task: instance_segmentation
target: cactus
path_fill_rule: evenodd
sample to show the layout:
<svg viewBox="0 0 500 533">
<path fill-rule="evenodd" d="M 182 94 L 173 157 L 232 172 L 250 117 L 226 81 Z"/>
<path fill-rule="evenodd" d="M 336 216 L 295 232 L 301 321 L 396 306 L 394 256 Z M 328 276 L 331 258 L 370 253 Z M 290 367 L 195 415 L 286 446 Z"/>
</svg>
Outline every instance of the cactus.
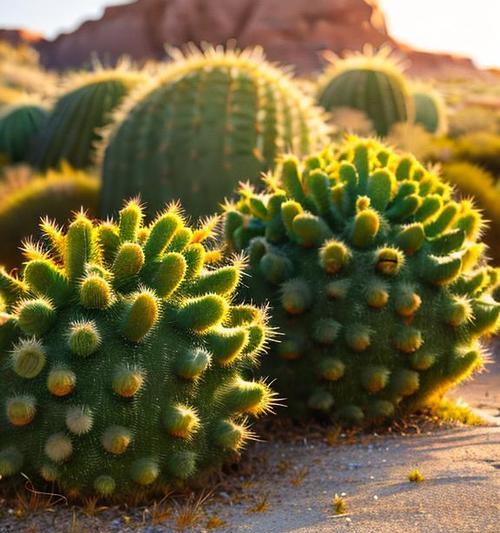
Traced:
<svg viewBox="0 0 500 533">
<path fill-rule="evenodd" d="M 38 233 L 38 226 L 41 218 L 47 216 L 60 223 L 65 222 L 73 211 L 77 211 L 82 207 L 88 210 L 90 214 L 96 212 L 100 185 L 96 178 L 63 165 L 61 172 L 50 171 L 45 175 L 36 175 L 28 168 L 20 168 L 8 171 L 4 182 L 0 184 L 0 233 L 2 241 L 0 248 L 0 264 L 10 268 L 20 265 L 22 257 L 19 247 L 20 242 L 32 236 L 36 237 Z"/>
<path fill-rule="evenodd" d="M 14 104 L 3 106 L 0 112 L 0 155 L 5 157 L 9 162 L 16 163 L 26 161 L 34 138 L 43 126 L 47 116 L 47 112 L 44 107 L 33 101 L 24 99 L 19 102 Z"/>
<path fill-rule="evenodd" d="M 188 212 L 194 216 L 207 214 L 214 210 L 240 179 L 257 179 L 261 172 L 273 166 L 275 159 L 282 151 L 291 150 L 303 154 L 317 148 L 320 140 L 324 140 L 327 129 L 322 119 L 322 114 L 293 83 L 288 75 L 266 62 L 260 48 L 242 51 L 207 49 L 203 52 L 194 48 L 186 55 L 177 50 L 170 51 L 174 59 L 143 94 L 130 98 L 119 112 L 108 142 L 104 143 L 101 215 L 113 214 L 120 206 L 123 198 L 139 194 L 152 212 L 168 200 L 180 198 Z"/>
<path fill-rule="evenodd" d="M 248 418 L 270 410 L 274 395 L 265 383 L 243 379 L 242 370 L 255 363 L 267 340 L 265 312 L 253 306 L 233 303 L 232 296 L 239 281 L 242 262 L 238 257 L 226 265 L 213 266 L 221 257 L 221 253 L 202 244 L 212 234 L 214 219 L 196 230 L 185 225 L 177 205 L 162 211 L 149 226 L 142 225 L 143 211 L 134 200 L 121 209 L 119 222 L 94 223 L 82 213 L 77 213 L 65 233 L 49 222 L 44 223 L 44 238 L 39 245 L 26 247 L 27 262 L 19 279 L 0 271 L 0 286 L 5 291 L 7 306 L 0 328 L 0 405 L 0 479 L 15 482 L 22 472 L 32 480 L 54 482 L 70 496 L 87 494 L 122 498 L 134 492 L 145 495 L 194 480 L 238 452 L 252 434 L 248 427 Z"/>
<path fill-rule="evenodd" d="M 318 81 L 318 92 L 317 97 L 318 103 L 328 111 L 332 111 L 337 108 L 349 107 L 363 112 L 370 119 L 377 134 L 385 137 L 394 124 L 413 120 L 414 112 L 413 104 L 408 85 L 401 71 L 402 66 L 401 62 L 395 59 L 390 48 L 384 47 L 377 52 L 367 46 L 362 53 L 354 53 L 343 59 L 338 58 L 334 53 L 324 54 L 330 64 Z"/>
<path fill-rule="evenodd" d="M 127 70 L 124 65 L 112 70 L 100 70 L 69 78 L 65 91 L 56 102 L 47 122 L 36 142 L 31 158 L 32 164 L 40 169 L 57 168 L 64 160 L 75 168 L 86 169 L 92 166 L 97 142 L 101 139 L 101 129 L 110 122 L 112 112 L 133 89 L 146 80 L 142 74 Z"/>
<path fill-rule="evenodd" d="M 440 93 L 428 86 L 421 84 L 415 84 L 412 88 L 412 94 L 415 111 L 415 123 L 423 126 L 426 131 L 432 134 L 439 135 L 446 134 L 448 126 L 447 122 L 446 107 L 443 99 Z"/>
<path fill-rule="evenodd" d="M 493 175 L 479 167 L 466 162 L 456 161 L 443 165 L 442 170 L 443 179 L 456 187 L 456 190 L 459 195 L 465 198 L 473 197 L 489 222 L 489 226 L 484 233 L 483 239 L 488 245 L 490 255 L 494 264 L 500 265 L 500 204 L 498 200 L 500 191 L 500 188 Z"/>
<path fill-rule="evenodd" d="M 349 423 L 370 423 L 432 405 L 445 391 L 483 366 L 484 351 L 478 339 L 496 329 L 500 307 L 490 296 L 500 274 L 485 264 L 484 245 L 477 241 L 483 226 L 480 214 L 468 200 L 457 202 L 450 197 L 451 189 L 411 156 L 401 155 L 370 139 L 349 138 L 345 143 L 299 162 L 293 155 L 283 158 L 276 175 L 266 177 L 267 193 L 257 195 L 249 186 L 243 186 L 238 203 L 226 206 L 225 235 L 230 248 L 248 251 L 250 266 L 248 290 L 256 302 L 270 298 L 273 325 L 281 331 L 283 339 L 263 364 L 263 373 L 276 379 L 276 388 L 287 400 L 290 413 L 299 418 L 316 412 Z"/>
<path fill-rule="evenodd" d="M 460 160 L 467 161 L 482 167 L 496 176 L 500 176 L 500 135 L 491 133 L 485 131 L 483 132 L 476 132 L 465 135 L 456 140 L 453 155 L 455 159 Z"/>
</svg>

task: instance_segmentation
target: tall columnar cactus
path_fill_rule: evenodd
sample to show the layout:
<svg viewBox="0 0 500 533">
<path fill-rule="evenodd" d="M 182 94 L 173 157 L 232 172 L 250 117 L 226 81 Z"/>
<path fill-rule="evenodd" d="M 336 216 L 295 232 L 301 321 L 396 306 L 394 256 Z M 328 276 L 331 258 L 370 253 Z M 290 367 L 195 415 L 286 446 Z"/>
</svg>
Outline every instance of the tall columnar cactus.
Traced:
<svg viewBox="0 0 500 533">
<path fill-rule="evenodd" d="M 375 53 L 371 48 L 366 47 L 362 53 L 355 53 L 342 60 L 333 54 L 325 55 L 331 64 L 319 79 L 317 99 L 320 105 L 329 111 L 339 108 L 352 108 L 362 111 L 370 119 L 377 134 L 383 136 L 387 135 L 394 124 L 413 120 L 414 110 L 409 88 L 401 70 L 400 64 L 391 55 L 391 50 L 386 47 Z"/>
<path fill-rule="evenodd" d="M 487 267 L 483 254 L 485 246 L 477 241 L 482 229 L 481 216 L 469 201 L 454 202 L 449 187 L 410 156 L 399 155 L 375 141 L 352 138 L 340 146 L 300 162 L 293 156 L 285 157 L 275 175 L 267 177 L 268 192 L 259 195 L 244 186 L 239 203 L 226 206 L 225 239 L 234 250 L 248 250 L 250 265 L 248 292 L 258 302 L 270 297 L 273 323 L 285 335 L 263 366 L 263 373 L 275 377 L 277 390 L 286 398 L 292 414 L 302 417 L 313 411 L 352 423 L 369 422 L 408 412 L 436 401 L 445 391 L 483 366 L 484 352 L 478 339 L 496 329 L 500 307 L 490 295 L 499 278 L 497 270 Z"/>
<path fill-rule="evenodd" d="M 146 81 L 146 77 L 140 73 L 118 67 L 113 70 L 104 70 L 78 75 L 68 81 L 66 90 L 57 100 L 46 124 L 37 139 L 31 158 L 32 165 L 42 169 L 56 168 L 64 161 L 79 169 L 89 168 L 94 162 L 96 143 L 102 138 L 101 129 L 111 121 L 112 113 L 127 95 L 138 86 Z"/>
<path fill-rule="evenodd" d="M 448 128 L 446 110 L 446 106 L 440 93 L 430 87 L 418 84 L 411 88 L 415 111 L 415 122 L 423 127 L 427 132 L 438 135 L 445 134 Z"/>
<path fill-rule="evenodd" d="M 24 99 L 17 103 L 3 106 L 0 112 L 0 155 L 9 162 L 16 163 L 27 160 L 31 147 L 34 138 L 42 128 L 47 118 L 47 112 L 45 108 L 37 103 Z"/>
<path fill-rule="evenodd" d="M 327 129 L 322 119 L 322 114 L 294 84 L 287 74 L 265 61 L 260 48 L 240 52 L 232 50 L 225 52 L 218 48 L 204 51 L 193 49 L 186 55 L 175 50 L 171 52 L 174 59 L 143 94 L 129 99 L 120 111 L 110 137 L 104 144 L 102 215 L 113 214 L 120 206 L 123 198 L 139 194 L 153 212 L 166 201 L 179 198 L 192 215 L 208 214 L 215 209 L 241 179 L 257 179 L 261 172 L 272 167 L 278 155 L 287 149 L 303 155 L 318 147 L 318 142 L 324 140 Z"/>
<path fill-rule="evenodd" d="M 44 238 L 39 245 L 26 248 L 27 262 L 19 280 L 0 270 L 0 285 L 8 307 L 1 316 L 0 337 L 0 483 L 16 482 L 22 472 L 34 480 L 54 482 L 69 495 L 86 494 L 122 497 L 130 493 L 147 493 L 195 479 L 238 451 L 252 434 L 248 427 L 248 418 L 269 410 L 274 396 L 265 383 L 245 380 L 240 371 L 255 362 L 266 341 L 267 331 L 264 312 L 250 305 L 236 304 L 231 300 L 240 278 L 241 259 L 237 258 L 227 265 L 214 266 L 222 254 L 201 244 L 212 233 L 214 220 L 197 230 L 186 226 L 176 206 L 161 212 L 149 226 L 142 225 L 143 211 L 134 201 L 121 209 L 119 222 L 93 223 L 82 213 L 76 215 L 65 233 L 50 223 L 44 223 Z"/>
<path fill-rule="evenodd" d="M 37 237 L 39 233 L 39 223 L 42 218 L 47 216 L 59 223 L 63 223 L 70 217 L 72 212 L 85 208 L 90 215 L 96 212 L 100 187 L 98 179 L 92 176 L 63 165 L 61 172 L 51 171 L 44 175 L 33 174 L 29 168 L 20 168 L 7 172 L 7 176 L 4 182 L 0 182 L 0 234 L 1 238 L 0 253 L 0 265 L 10 268 L 20 266 L 22 259 L 19 243 L 31 237 Z"/>
</svg>

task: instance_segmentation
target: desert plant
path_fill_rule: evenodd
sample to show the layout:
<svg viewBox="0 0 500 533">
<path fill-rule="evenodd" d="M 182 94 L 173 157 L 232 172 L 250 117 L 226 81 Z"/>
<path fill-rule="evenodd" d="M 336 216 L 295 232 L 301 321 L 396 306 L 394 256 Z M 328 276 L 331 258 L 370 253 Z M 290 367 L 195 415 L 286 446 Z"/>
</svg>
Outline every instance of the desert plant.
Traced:
<svg viewBox="0 0 500 533">
<path fill-rule="evenodd" d="M 36 50 L 28 45 L 24 44 L 17 46 L 12 45 L 5 41 L 0 41 L 0 86 L 18 90 L 22 92 L 43 97 L 48 97 L 53 95 L 57 89 L 58 78 L 56 74 L 47 71 L 40 65 L 39 56 Z"/>
<path fill-rule="evenodd" d="M 393 57 L 389 48 L 384 47 L 375 53 L 371 47 L 365 47 L 363 53 L 354 53 L 342 60 L 332 53 L 325 55 L 330 64 L 320 78 L 318 82 L 318 92 L 317 97 L 318 103 L 328 111 L 332 111 L 336 108 L 343 108 L 348 107 L 362 111 L 372 123 L 377 135 L 386 136 L 394 124 L 413 120 L 414 110 L 409 87 L 402 73 L 402 63 Z"/>
<path fill-rule="evenodd" d="M 0 155 L 5 157 L 7 161 L 14 163 L 26 161 L 34 138 L 43 126 L 47 116 L 47 112 L 45 108 L 37 102 L 24 99 L 17 103 L 3 106 L 0 111 Z"/>
<path fill-rule="evenodd" d="M 207 214 L 214 210 L 240 179 L 257 179 L 261 172 L 273 166 L 277 156 L 288 149 L 303 154 L 317 148 L 320 141 L 325 139 L 326 127 L 322 119 L 322 114 L 296 86 L 287 74 L 265 61 L 261 48 L 238 51 L 207 48 L 204 52 L 193 48 L 185 55 L 178 50 L 170 51 L 174 59 L 143 94 L 130 98 L 121 110 L 109 139 L 104 144 L 102 209 L 100 214 L 107 215 L 116 211 L 125 197 L 140 194 L 152 212 L 168 200 L 180 198 L 191 215 Z"/>
<path fill-rule="evenodd" d="M 40 169 L 57 168 L 64 160 L 77 169 L 86 169 L 92 166 L 97 142 L 101 139 L 101 129 L 110 123 L 112 113 L 128 94 L 140 84 L 146 81 L 145 76 L 122 65 L 114 69 L 98 69 L 94 72 L 74 75 L 67 80 L 65 90 L 56 102 L 47 122 L 40 134 L 35 145 L 31 159 L 32 164 Z"/>
<path fill-rule="evenodd" d="M 393 146 L 399 150 L 410 153 L 420 160 L 432 159 L 442 155 L 444 157 L 446 153 L 447 144 L 440 142 L 446 137 L 436 137 L 427 132 L 421 124 L 405 122 L 407 123 L 398 123 L 393 126 L 385 140 L 388 145 Z M 450 158 L 452 152 L 450 148 Z"/>
<path fill-rule="evenodd" d="M 447 120 L 447 112 L 445 103 L 440 93 L 431 87 L 423 84 L 416 84 L 412 86 L 412 95 L 415 111 L 415 123 L 421 125 L 429 133 L 438 135 L 442 135 L 446 133 L 448 127 Z"/>
<path fill-rule="evenodd" d="M 298 417 L 316 412 L 349 423 L 366 423 L 404 414 L 434 403 L 448 389 L 482 367 L 484 356 L 478 338 L 496 329 L 500 307 L 489 295 L 497 283 L 498 272 L 484 264 L 483 245 L 477 241 L 483 226 L 480 213 L 467 201 L 452 201 L 450 188 L 410 156 L 399 154 L 373 140 L 350 138 L 343 144 L 301 161 L 292 156 L 284 157 L 276 174 L 266 177 L 267 193 L 257 195 L 248 185 L 241 189 L 239 203 L 226 206 L 225 235 L 230 248 L 248 251 L 251 275 L 247 290 L 257 302 L 270 298 L 273 324 L 283 333 L 283 339 L 264 363 L 263 373 L 275 377 L 277 390 L 286 397 L 290 413 Z"/>
<path fill-rule="evenodd" d="M 466 199 L 471 197 L 477 205 L 483 212 L 486 219 L 489 223 L 484 233 L 484 240 L 488 245 L 489 248 L 488 253 L 492 258 L 496 265 L 500 265 L 500 189 L 493 176 L 488 172 L 477 166 L 470 163 L 457 161 L 443 165 L 442 170 L 442 175 L 443 179 L 456 187 L 456 194 Z"/>
<path fill-rule="evenodd" d="M 238 284 L 242 262 L 238 257 L 224 265 L 212 265 L 221 255 L 202 243 L 212 235 L 214 219 L 197 229 L 186 226 L 177 205 L 162 211 L 149 226 L 142 225 L 143 211 L 134 200 L 121 209 L 119 222 L 93 222 L 82 213 L 76 214 L 65 233 L 51 223 L 44 223 L 44 238 L 36 245 L 25 247 L 26 262 L 19 280 L 0 270 L 0 288 L 4 291 L 7 307 L 0 328 L 0 478 L 2 484 L 15 484 L 22 472 L 33 481 L 53 482 L 68 495 L 97 495 L 123 498 L 132 493 L 145 494 L 196 479 L 240 450 L 251 435 L 247 419 L 267 411 L 273 403 L 273 394 L 265 383 L 245 380 L 240 372 L 255 363 L 268 337 L 264 311 L 250 305 L 232 303 L 232 295 Z"/>
<path fill-rule="evenodd" d="M 70 216 L 72 212 L 84 208 L 88 210 L 89 214 L 96 212 L 99 190 L 99 182 L 96 178 L 81 172 L 76 171 L 64 165 L 60 172 L 51 171 L 46 174 L 36 174 L 28 167 L 7 169 L 4 180 L 0 185 L 0 233 L 2 241 L 0 248 L 0 264 L 10 268 L 20 265 L 22 257 L 19 245 L 22 241 L 39 235 L 39 224 L 42 218 L 47 216 L 59 223 L 64 223 Z"/>
<path fill-rule="evenodd" d="M 455 137 L 481 131 L 492 133 L 500 133 L 500 125 L 498 116 L 499 114 L 478 106 L 466 106 L 458 109 L 450 115 L 449 124 L 449 132 L 450 136 Z"/>
<path fill-rule="evenodd" d="M 484 168 L 496 176 L 500 176 L 500 135 L 492 133 L 480 131 L 481 132 L 470 133 L 459 138 L 455 141 L 454 156 L 455 159 L 468 161 Z"/>
</svg>

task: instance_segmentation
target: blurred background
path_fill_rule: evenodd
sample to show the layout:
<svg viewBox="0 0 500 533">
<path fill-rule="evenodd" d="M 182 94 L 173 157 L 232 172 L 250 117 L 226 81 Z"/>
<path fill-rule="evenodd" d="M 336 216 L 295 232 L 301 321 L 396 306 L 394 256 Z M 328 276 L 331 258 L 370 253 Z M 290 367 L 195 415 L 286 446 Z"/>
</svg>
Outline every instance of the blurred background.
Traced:
<svg viewBox="0 0 500 533">
<path fill-rule="evenodd" d="M 498 22 L 500 18 L 500 2 L 489 0 L 418 0 L 137 0 L 133 2 L 94 0 L 77 2 L 18 0 L 0 14 L 0 231 L 3 241 L 0 262 L 15 267 L 19 261 L 14 244 L 34 232 L 41 213 L 64 221 L 69 211 L 83 204 L 88 210 L 103 213 L 100 186 L 108 130 L 125 118 L 114 113 L 123 106 L 129 92 L 158 81 L 159 72 L 173 59 L 165 45 L 182 47 L 188 43 L 242 47 L 262 46 L 268 60 L 294 69 L 294 89 L 328 113 L 324 115 L 333 142 L 346 133 L 376 135 L 432 166 L 456 187 L 456 196 L 472 197 L 490 223 L 486 235 L 489 256 L 500 263 L 500 68 Z M 335 88 L 335 75 L 362 68 L 384 76 L 391 95 L 375 94 L 368 83 L 364 99 L 354 85 L 345 93 Z M 119 91 L 115 86 L 92 112 L 84 108 L 92 99 L 83 95 L 83 87 L 97 82 L 96 73 L 103 72 L 127 72 Z M 232 179 L 254 178 L 239 167 Z M 61 129 L 70 108 L 73 112 L 69 130 Z M 197 214 L 197 206 L 186 197 L 187 208 Z M 259 160 L 259 172 L 273 166 Z M 69 95 L 78 93 L 83 100 L 70 102 Z M 383 107 L 386 117 L 381 123 L 378 113 Z M 389 97 L 396 102 L 396 109 L 390 109 Z M 71 141 L 75 147 L 63 146 Z"/>
</svg>

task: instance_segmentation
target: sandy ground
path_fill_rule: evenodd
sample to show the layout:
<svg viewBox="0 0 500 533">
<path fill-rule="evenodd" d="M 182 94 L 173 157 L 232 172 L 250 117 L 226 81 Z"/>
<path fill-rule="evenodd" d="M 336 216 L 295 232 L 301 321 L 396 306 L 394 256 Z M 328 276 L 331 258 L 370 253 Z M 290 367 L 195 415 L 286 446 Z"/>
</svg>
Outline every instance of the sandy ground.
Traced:
<svg viewBox="0 0 500 533">
<path fill-rule="evenodd" d="M 39 533 L 98 533 L 127 532 L 162 533 L 182 530 L 195 531 L 219 531 L 223 533 L 322 533 L 330 532 L 377 533 L 438 533 L 497 533 L 500 529 L 500 425 L 494 426 L 500 419 L 500 362 L 488 366 L 489 370 L 454 391 L 453 396 L 460 397 L 490 417 L 491 426 L 439 428 L 431 424 L 401 427 L 396 434 L 351 436 L 347 434 L 336 435 L 335 441 L 323 431 L 306 438 L 296 435 L 287 442 L 260 442 L 251 446 L 242 463 L 213 490 L 205 502 L 194 513 L 192 503 L 169 504 L 161 508 L 100 509 L 96 512 L 59 505 L 16 518 L 16 510 L 4 504 L 0 508 L 0 533 Z M 332 501 L 336 493 L 345 500 L 346 514 L 336 516 Z M 409 483 L 407 474 L 416 467 L 425 478 L 421 483 Z M 182 527 L 191 520 L 193 527 Z"/>
</svg>

